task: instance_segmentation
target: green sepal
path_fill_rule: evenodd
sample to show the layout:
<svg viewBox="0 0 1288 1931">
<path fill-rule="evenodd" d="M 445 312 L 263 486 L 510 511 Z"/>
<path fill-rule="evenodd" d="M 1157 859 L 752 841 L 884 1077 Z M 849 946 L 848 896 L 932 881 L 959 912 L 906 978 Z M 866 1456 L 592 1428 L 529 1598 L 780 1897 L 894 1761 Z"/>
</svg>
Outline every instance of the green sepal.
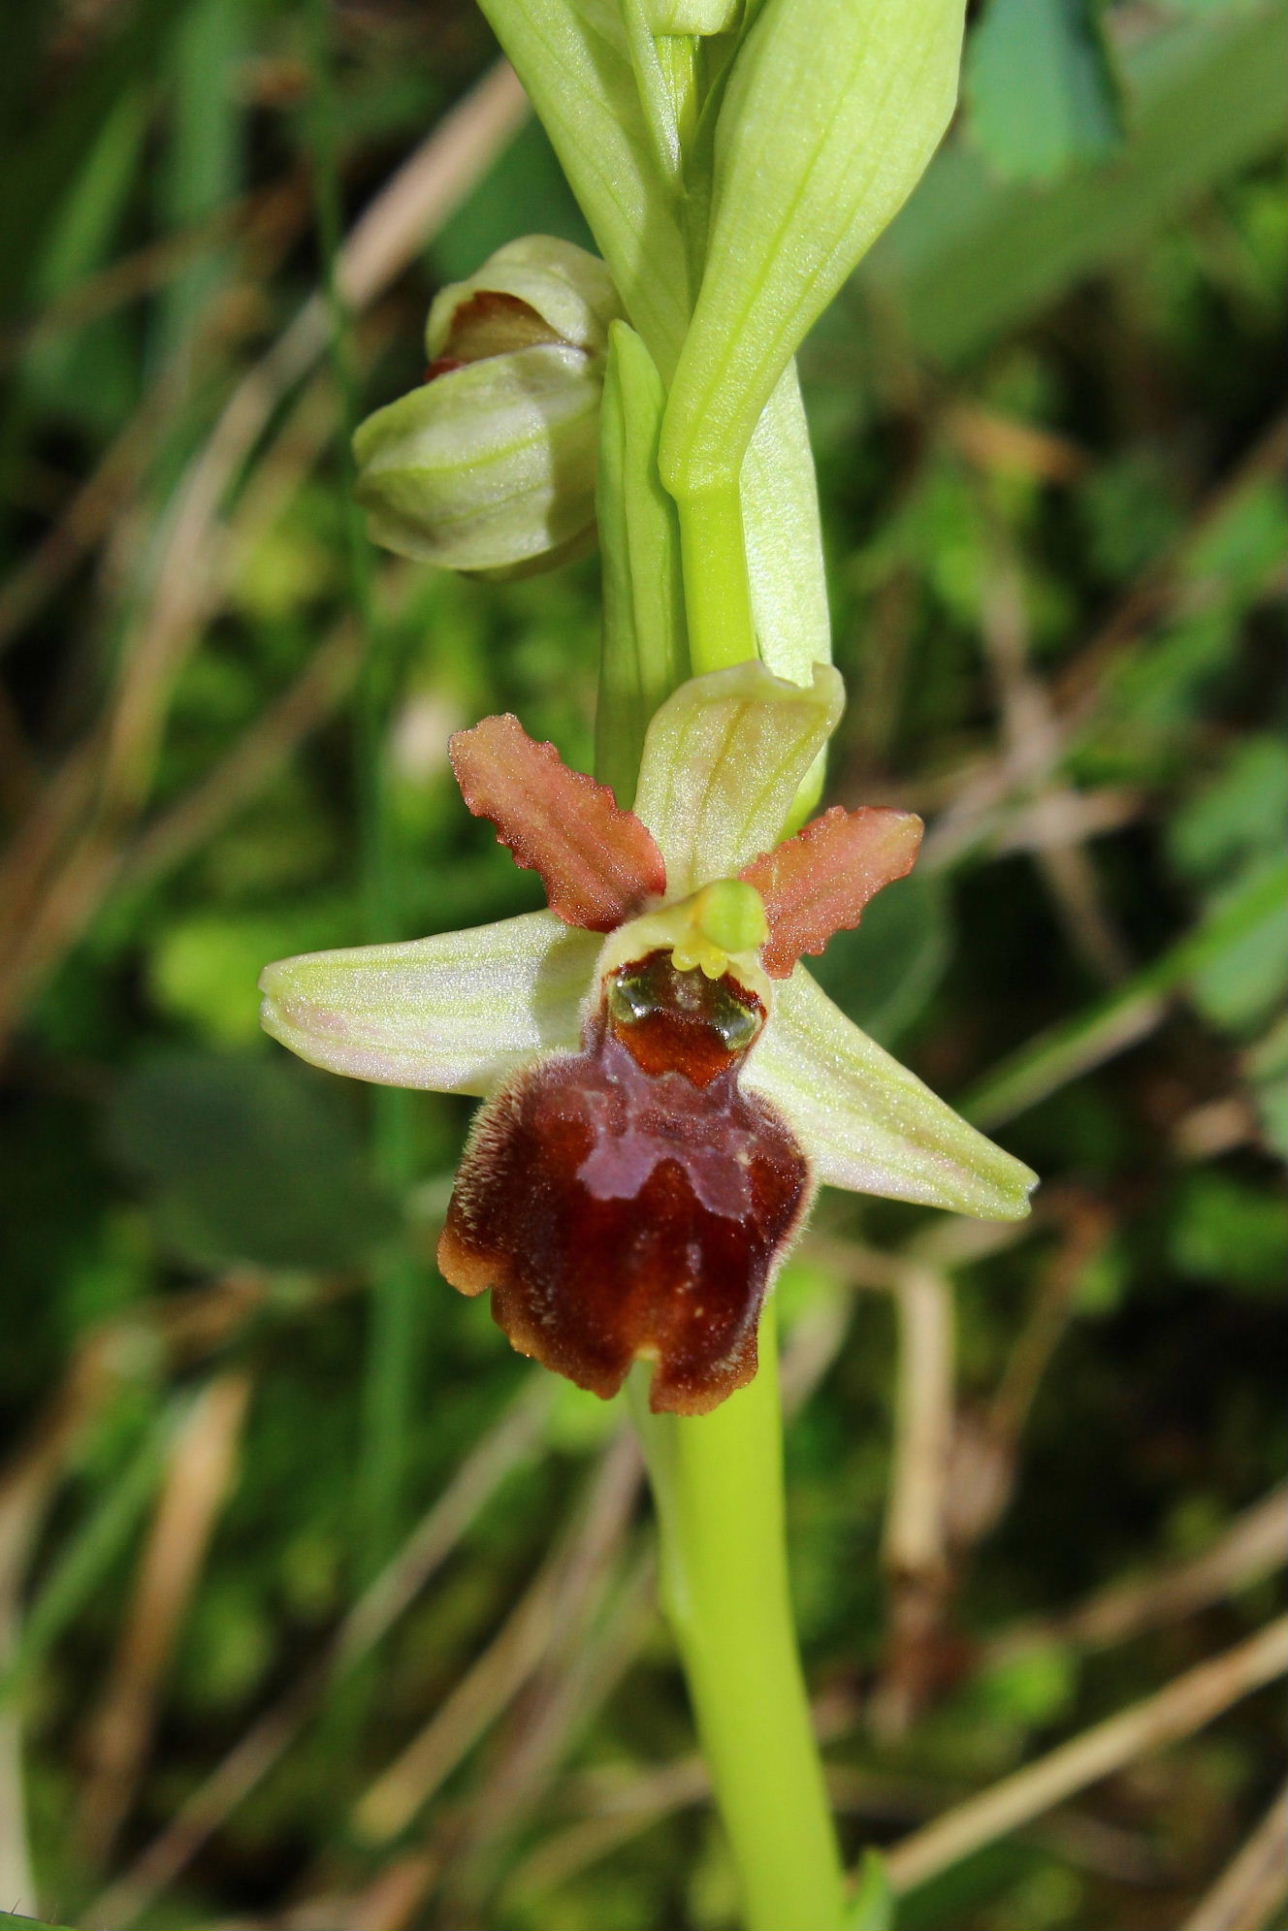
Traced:
<svg viewBox="0 0 1288 1931">
<path fill-rule="evenodd" d="M 656 712 L 647 734 L 634 808 L 653 833 L 666 859 L 668 897 L 682 897 L 715 879 L 736 877 L 745 865 L 779 841 L 803 779 L 821 755 L 844 706 L 841 675 L 831 666 L 816 665 L 811 688 L 803 689 L 773 676 L 760 662 L 748 662 L 689 680 Z"/>
<path fill-rule="evenodd" d="M 986 1138 L 841 1013 L 804 968 L 799 966 L 776 990 L 774 1012 L 748 1065 L 744 1083 L 777 1105 L 792 1125 L 821 1183 L 926 1205 L 982 1219 L 1011 1220 L 1026 1217 L 1037 1177 L 1028 1167 Z"/>
<path fill-rule="evenodd" d="M 592 979 L 601 938 L 567 925 L 547 910 L 416 941 L 338 949 L 301 955 L 267 966 L 261 976 L 263 1029 L 305 1061 L 328 1071 L 381 1084 L 485 1096 L 540 1053 L 576 1049 L 580 1003 Z"/>
<path fill-rule="evenodd" d="M 598 497 L 598 516 L 603 565 L 604 626 L 596 728 L 596 770 L 624 806 L 632 803 L 646 730 L 653 714 L 688 673 L 676 511 L 657 473 L 657 445 L 665 398 L 661 379 L 641 338 L 625 323 L 612 325 L 602 409 Z"/>
</svg>

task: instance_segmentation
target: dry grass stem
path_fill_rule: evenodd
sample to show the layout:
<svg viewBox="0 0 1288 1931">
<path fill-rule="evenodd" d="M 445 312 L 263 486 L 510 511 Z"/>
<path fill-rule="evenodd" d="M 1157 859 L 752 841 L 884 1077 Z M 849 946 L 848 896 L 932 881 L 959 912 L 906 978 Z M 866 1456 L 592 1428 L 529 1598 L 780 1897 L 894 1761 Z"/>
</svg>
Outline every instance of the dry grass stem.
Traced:
<svg viewBox="0 0 1288 1931">
<path fill-rule="evenodd" d="M 552 1394 L 545 1377 L 533 1376 L 498 1423 L 463 1462 L 451 1484 L 345 1618 L 320 1663 L 305 1672 L 263 1713 L 139 1856 L 89 1907 L 88 1916 L 108 1931 L 138 1915 L 180 1873 L 239 1804 L 255 1789 L 295 1740 L 329 1688 L 373 1647 L 446 1559 L 501 1482 L 536 1446 Z"/>
<path fill-rule="evenodd" d="M 168 1468 L 102 1700 L 91 1722 L 86 1753 L 88 1766 L 78 1829 L 84 1852 L 95 1864 L 105 1863 L 137 1788 L 152 1737 L 165 1673 L 199 1578 L 219 1516 L 234 1480 L 237 1447 L 251 1391 L 250 1376 L 235 1370 L 214 1378 L 194 1403 L 170 1446 Z"/>
<path fill-rule="evenodd" d="M 652 1555 L 638 1560 L 613 1599 L 612 1586 L 630 1516 L 642 1488 L 643 1466 L 635 1436 L 624 1433 L 604 1457 L 589 1493 L 583 1531 L 572 1543 L 556 1610 L 554 1635 L 534 1676 L 516 1700 L 478 1784 L 446 1893 L 447 1909 L 481 1904 L 494 1888 L 498 1861 L 534 1812 L 559 1761 L 635 1657 L 647 1619 L 652 1620 Z"/>
<path fill-rule="evenodd" d="M 980 1520 L 958 1519 L 953 1522 L 953 1540 L 960 1545 L 976 1541 L 995 1525 L 1012 1488 L 1021 1437 L 1049 1365 L 1074 1313 L 1081 1283 L 1114 1232 L 1115 1219 L 1105 1205 L 1088 1194 L 1068 1193 L 1057 1204 L 1065 1234 L 1052 1260 L 1043 1268 L 1034 1300 L 1016 1339 L 987 1412 L 985 1431 L 1006 1468 L 1001 1502 Z"/>
<path fill-rule="evenodd" d="M 174 805 L 145 829 L 126 854 L 121 882 L 128 890 L 153 883 L 198 850 L 263 789 L 301 743 L 337 708 L 355 683 L 364 641 L 356 624 L 345 621 L 315 651 L 299 675 L 251 727 L 242 733 L 226 757 Z"/>
<path fill-rule="evenodd" d="M 71 754 L 6 855 L 0 885 L 8 952 L 0 955 L 0 1043 L 23 1003 L 82 934 L 121 876 L 123 839 L 146 800 L 176 678 L 218 604 L 236 548 L 224 514 L 227 498 L 277 407 L 325 355 L 332 327 L 327 302 L 320 293 L 309 298 L 267 353 L 240 378 L 201 451 L 186 469 L 148 544 L 142 607 L 121 651 L 121 670 L 106 713 Z M 440 123 L 356 221 L 336 260 L 337 286 L 350 309 L 369 306 L 462 200 L 528 112 L 524 95 L 507 64 L 499 62 Z M 73 505 L 43 565 L 10 603 L 10 622 L 22 621 L 52 579 L 81 553 L 85 537 L 103 533 L 105 509 L 117 519 L 122 478 L 134 474 L 156 429 L 136 442 L 133 425 Z"/>
<path fill-rule="evenodd" d="M 634 1439 L 623 1434 L 605 1452 L 575 1530 L 544 1566 L 499 1631 L 423 1729 L 371 1786 L 355 1810 L 354 1823 L 360 1834 L 377 1842 L 403 1831 L 501 1711 L 506 1708 L 549 1651 L 561 1649 L 583 1621 L 589 1596 L 600 1582 L 638 1494 L 642 1470 Z"/>
<path fill-rule="evenodd" d="M 1084 475 L 1092 465 L 1088 451 L 1068 437 L 971 400 L 953 402 L 942 412 L 942 427 L 955 448 L 983 474 L 1002 476 L 1022 475 L 1048 483 L 1067 484 Z"/>
<path fill-rule="evenodd" d="M 1074 1609 L 1055 1616 L 1026 1622 L 992 1640 L 984 1651 L 985 1667 L 999 1666 L 1034 1649 L 1060 1642 L 1091 1649 L 1105 1648 L 1185 1617 L 1228 1597 L 1276 1572 L 1288 1558 L 1288 1487 L 1280 1486 L 1238 1516 L 1209 1549 L 1197 1556 L 1165 1564 L 1138 1578 L 1111 1584 Z"/>
<path fill-rule="evenodd" d="M 1012 542 L 990 500 L 985 497 L 982 516 L 988 533 L 989 553 L 981 616 L 982 635 L 1002 715 L 1008 758 L 1021 775 L 1035 762 L 1044 774 L 1034 779 L 1027 815 L 1033 831 L 1035 859 L 1048 888 L 1070 949 L 1099 977 L 1111 983 L 1124 976 L 1130 963 L 1122 940 L 1110 921 L 1086 847 L 1073 829 L 1079 817 L 1077 794 L 1054 780 L 1060 754 L 1060 728 L 1051 703 L 1031 664 L 1029 626 L 1023 578 Z"/>
<path fill-rule="evenodd" d="M 1281 419 L 1205 498 L 1180 539 L 1146 569 L 1048 694 L 1058 724 L 1055 732 L 1044 732 L 1034 744 L 992 759 L 971 761 L 961 774 L 942 816 L 929 830 L 920 857 L 923 868 L 934 870 L 949 866 L 965 852 L 1005 836 L 1017 808 L 1024 810 L 1026 794 L 1052 777 L 1076 736 L 1089 725 L 1113 685 L 1111 672 L 1180 601 L 1188 564 L 1201 539 L 1243 493 L 1281 470 L 1288 445 L 1288 419 Z"/>
<path fill-rule="evenodd" d="M 888 1649 L 883 1678 L 873 1697 L 871 1717 L 878 1734 L 889 1737 L 902 1735 L 931 1686 L 927 1679 L 935 1633 L 941 1622 L 949 1576 L 946 1524 L 947 1483 L 955 1413 L 954 1317 L 952 1287 L 942 1274 L 923 1266 L 908 1265 L 894 1290 L 899 1329 L 895 1435 L 882 1559 L 890 1582 Z"/>
<path fill-rule="evenodd" d="M 1285 1785 L 1252 1835 L 1182 1927 L 1182 1931 L 1263 1931 L 1271 1916 L 1288 1896 L 1288 1785 Z"/>
<path fill-rule="evenodd" d="M 1139 1757 L 1177 1741 L 1210 1723 L 1236 1702 L 1288 1671 L 1288 1617 L 1283 1617 L 1229 1651 L 1194 1668 L 1152 1696 L 1112 1716 L 1033 1763 L 958 1806 L 896 1845 L 888 1854 L 887 1866 L 892 1884 L 898 1893 L 909 1892 L 987 1845 L 1016 1830 L 1089 1785 L 1111 1775 Z"/>
</svg>

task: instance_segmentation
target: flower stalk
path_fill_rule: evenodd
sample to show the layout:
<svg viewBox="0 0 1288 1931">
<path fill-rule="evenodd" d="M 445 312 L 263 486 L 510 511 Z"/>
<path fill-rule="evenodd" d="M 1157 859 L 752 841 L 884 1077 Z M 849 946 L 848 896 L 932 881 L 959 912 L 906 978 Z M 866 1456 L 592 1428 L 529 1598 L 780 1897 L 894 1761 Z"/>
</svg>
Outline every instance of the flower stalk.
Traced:
<svg viewBox="0 0 1288 1931">
<path fill-rule="evenodd" d="M 641 1434 L 658 1520 L 663 1605 L 682 1657 L 701 1743 L 738 1875 L 748 1931 L 841 1931 L 846 1917 L 843 1873 L 807 1700 L 792 1616 L 786 1555 L 781 1410 L 773 1303 L 760 1322 L 760 1368 L 753 1381 L 706 1417 L 650 1414 L 638 1370 L 630 1384 L 632 1410 Z"/>
<path fill-rule="evenodd" d="M 790 1597 L 776 1310 L 770 1298 L 759 1324 L 759 1369 L 752 1381 L 708 1415 L 686 1416 L 651 1413 L 639 1367 L 628 1382 L 632 1412 L 640 1434 L 657 1518 L 662 1602 L 682 1662 L 699 1738 L 736 1871 L 746 1931 L 844 1931 L 845 1877 L 810 1711 Z M 740 494 L 733 485 L 679 501 L 680 554 L 690 661 L 695 674 L 721 670 L 758 656 Z"/>
</svg>

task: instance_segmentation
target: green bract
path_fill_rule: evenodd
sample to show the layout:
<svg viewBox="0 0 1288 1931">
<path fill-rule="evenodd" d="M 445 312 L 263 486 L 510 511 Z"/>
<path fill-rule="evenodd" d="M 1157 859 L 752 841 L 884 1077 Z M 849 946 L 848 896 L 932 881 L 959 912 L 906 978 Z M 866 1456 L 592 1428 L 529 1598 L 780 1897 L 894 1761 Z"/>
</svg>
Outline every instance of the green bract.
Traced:
<svg viewBox="0 0 1288 1931">
<path fill-rule="evenodd" d="M 962 0 L 767 0 L 738 49 L 716 127 L 710 224 L 701 286 L 673 382 L 662 446 L 662 472 L 668 487 L 681 499 L 724 484 L 737 472 L 760 413 L 803 336 L 915 185 L 946 126 L 955 102 L 963 20 Z"/>
<path fill-rule="evenodd" d="M 742 0 L 645 0 L 644 11 L 650 31 L 657 36 L 706 36 L 728 32 L 737 25 L 742 9 Z"/>
<path fill-rule="evenodd" d="M 676 509 L 657 476 L 657 448 L 665 396 L 660 377 L 641 338 L 624 322 L 612 325 L 603 403 L 598 496 L 598 522 L 603 564 L 603 635 L 596 731 L 596 769 L 624 804 L 633 799 L 641 749 L 650 718 L 688 670 Z"/>
</svg>

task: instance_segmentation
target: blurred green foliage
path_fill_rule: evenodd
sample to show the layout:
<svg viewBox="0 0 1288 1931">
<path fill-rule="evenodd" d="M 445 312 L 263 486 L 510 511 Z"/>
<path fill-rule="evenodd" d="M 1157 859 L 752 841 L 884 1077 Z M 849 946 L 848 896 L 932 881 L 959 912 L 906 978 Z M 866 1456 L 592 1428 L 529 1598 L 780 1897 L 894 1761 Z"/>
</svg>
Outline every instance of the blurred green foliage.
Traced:
<svg viewBox="0 0 1288 1931">
<path fill-rule="evenodd" d="M 457 0 L 294 6 L 271 0 L 145 0 L 53 9 L 19 0 L 6 11 L 0 307 L 9 388 L 0 440 L 0 1022 L 9 1038 L 0 1094 L 0 1428 L 0 1664 L 21 1678 L 0 1727 L 0 1900 L 97 1925 L 97 1900 L 305 1670 L 322 1669 L 308 1722 L 137 1919 L 145 1925 L 345 1923 L 397 1872 L 412 1898 L 399 1922 L 510 1931 L 730 1925 L 732 1880 L 689 1771 L 690 1718 L 647 1587 L 648 1522 L 627 1509 L 524 1671 L 507 1619 L 576 1532 L 616 1413 L 563 1388 L 480 1490 L 431 1580 L 349 1675 L 325 1676 L 328 1647 L 369 1572 L 371 1280 L 405 1270 L 410 1410 L 393 1431 L 398 1538 L 503 1434 L 527 1375 L 478 1306 L 447 1292 L 429 1261 L 469 1108 L 439 1095 L 411 1098 L 400 1169 L 367 1093 L 289 1064 L 256 1033 L 254 978 L 263 961 L 370 931 L 373 741 L 387 938 L 506 916 L 540 896 L 459 805 L 444 756 L 450 729 L 500 708 L 590 767 L 598 623 L 594 560 L 542 580 L 488 587 L 378 559 L 364 616 L 350 556 L 343 398 L 324 354 L 284 385 L 200 516 L 186 491 L 327 269 L 315 209 L 325 110 L 346 224 L 492 59 L 482 20 Z M 926 860 L 820 962 L 831 993 L 949 1097 L 971 1092 L 1048 1184 L 1032 1229 L 983 1252 L 903 1205 L 822 1201 L 823 1245 L 782 1284 L 797 1342 L 836 1350 L 789 1433 L 794 1575 L 810 1677 L 838 1716 L 829 1753 L 856 1858 L 1237 1641 L 1274 1611 L 1277 1584 L 1256 1575 L 1103 1649 L 1069 1636 L 1058 1616 L 1093 1590 L 1202 1553 L 1281 1476 L 1288 976 L 1278 871 L 1285 808 L 1281 362 L 1288 214 L 1273 157 L 1287 123 L 1288 12 L 1279 0 L 1152 6 L 989 0 L 973 30 L 963 117 L 917 194 L 807 346 L 802 368 L 818 447 L 838 649 L 851 695 L 832 770 L 833 795 L 923 810 Z M 1172 1931 L 1269 1802 L 1282 1757 L 1276 1707 L 1265 1694 L 891 1902 L 898 1863 L 866 1865 L 854 1931 Z M 908 1658 L 882 1556 L 900 1346 L 888 1295 L 853 1288 L 835 1242 L 899 1258 L 936 1237 L 955 1286 L 957 1543 L 929 1636 Z M 518 232 L 586 236 L 543 136 L 526 123 L 352 330 L 364 408 L 415 383 L 429 295 Z M 121 1677 L 167 1495 L 198 1519 L 185 1443 L 215 1424 L 194 1396 L 243 1375 L 250 1399 L 163 1653 L 123 1817 L 106 1828 L 100 1700 Z M 401 1750 L 447 1704 L 461 1740 L 432 1801 L 389 1834 L 359 1805 Z M 486 1656 L 475 1729 L 452 1694 Z M 999 1637 L 1026 1618 L 1055 1618 L 1027 1650 Z M 649 1798 L 647 1777 L 676 1763 L 675 1801 Z"/>
</svg>

